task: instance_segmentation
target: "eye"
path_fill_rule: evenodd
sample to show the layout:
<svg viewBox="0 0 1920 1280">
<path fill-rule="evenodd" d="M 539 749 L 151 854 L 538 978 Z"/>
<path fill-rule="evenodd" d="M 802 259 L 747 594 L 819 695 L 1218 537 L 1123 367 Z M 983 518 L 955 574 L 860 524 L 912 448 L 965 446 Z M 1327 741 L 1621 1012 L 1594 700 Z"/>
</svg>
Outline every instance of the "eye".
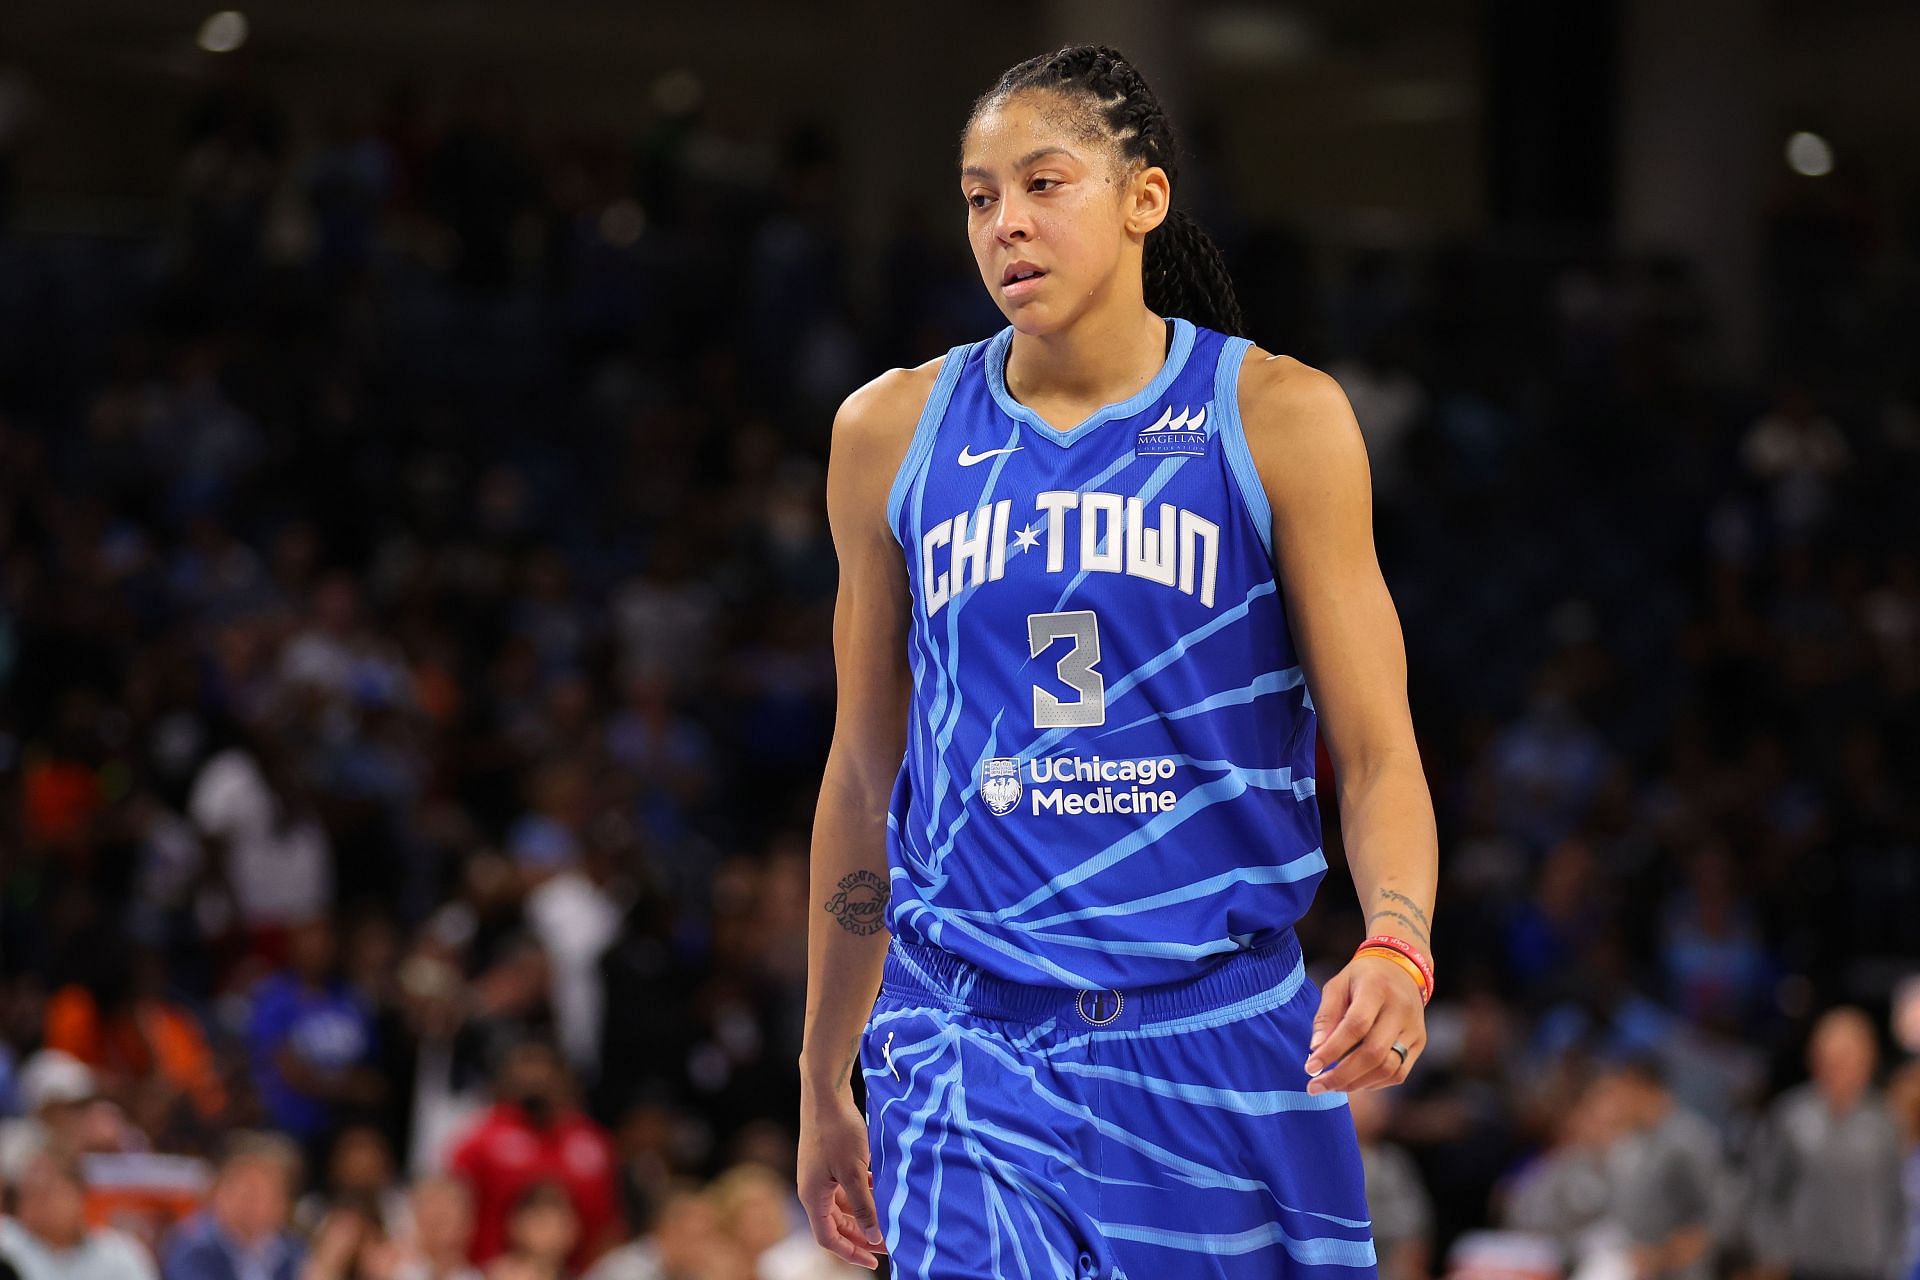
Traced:
<svg viewBox="0 0 1920 1280">
<path fill-rule="evenodd" d="M 993 198 L 988 193 L 975 193 L 966 198 L 969 207 L 976 210 L 986 207 L 983 201 L 989 201 Z"/>
<path fill-rule="evenodd" d="M 1036 186 L 1041 183 L 1056 185 L 1060 185 L 1061 179 L 1042 177 L 1031 179 L 1030 186 Z"/>
</svg>

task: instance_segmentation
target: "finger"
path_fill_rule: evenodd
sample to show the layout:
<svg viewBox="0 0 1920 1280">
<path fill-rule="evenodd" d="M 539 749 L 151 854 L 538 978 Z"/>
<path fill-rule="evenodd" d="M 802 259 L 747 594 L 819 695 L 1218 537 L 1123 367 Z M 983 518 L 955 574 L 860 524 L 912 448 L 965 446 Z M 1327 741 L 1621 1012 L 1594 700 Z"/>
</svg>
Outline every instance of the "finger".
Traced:
<svg viewBox="0 0 1920 1280">
<path fill-rule="evenodd" d="M 1346 1010 L 1349 986 L 1344 972 L 1330 980 L 1322 990 L 1320 1004 L 1312 1022 L 1312 1031 L 1309 1048 L 1310 1053 L 1320 1047 L 1327 1034 L 1337 1023 Z M 1309 1071 L 1317 1070 L 1317 1067 L 1308 1067 Z"/>
<path fill-rule="evenodd" d="M 850 1215 L 835 1213 L 835 1230 L 851 1261 L 870 1270 L 879 1266 L 878 1252 L 883 1252 L 866 1243 L 863 1237 L 863 1230 Z"/>
<path fill-rule="evenodd" d="M 837 1193 L 845 1208 L 857 1224 L 864 1243 L 870 1246 L 883 1247 L 883 1234 L 879 1227 L 877 1210 L 872 1190 L 871 1169 L 862 1171 L 864 1176 L 850 1187 L 844 1183 L 837 1188 Z"/>
<path fill-rule="evenodd" d="M 1385 1088 L 1397 1083 L 1401 1080 L 1417 1053 L 1416 1044 L 1420 1036 L 1420 1027 L 1406 1025 L 1405 1019 L 1384 1008 L 1375 1028 L 1381 1032 L 1379 1039 L 1386 1047 L 1377 1068 L 1364 1074 L 1347 1086 L 1348 1091 Z M 1386 1035 L 1383 1028 L 1397 1024 L 1402 1028 L 1398 1034 Z M 1406 1061 L 1391 1048 L 1396 1043 L 1406 1049 Z M 1375 1039 L 1370 1032 L 1369 1043 Z"/>
<path fill-rule="evenodd" d="M 1400 1056 L 1390 1048 L 1394 1042 L 1405 1044 L 1405 1035 L 1387 1039 L 1388 1047 L 1381 1058 L 1379 1066 L 1345 1087 L 1347 1092 L 1387 1088 L 1398 1082 L 1396 1077 L 1402 1072 Z M 1412 1049 L 1408 1047 L 1408 1060 L 1412 1058 Z"/>
<path fill-rule="evenodd" d="M 878 1258 L 860 1239 L 851 1217 L 830 1211 L 814 1225 L 814 1238 L 819 1245 L 843 1261 L 869 1269 L 878 1268 Z"/>
<path fill-rule="evenodd" d="M 812 1189 L 804 1201 L 813 1238 L 818 1245 L 847 1262 L 872 1269 L 878 1266 L 878 1261 L 864 1245 L 853 1228 L 852 1217 L 834 1203 L 839 1187 L 831 1182 L 825 1182 Z"/>
<path fill-rule="evenodd" d="M 1361 1043 L 1376 1020 L 1382 1004 L 1380 993 L 1372 988 L 1360 988 L 1354 990 L 1340 1021 L 1330 1030 L 1317 1049 L 1312 1051 L 1305 1065 L 1308 1075 L 1319 1076 L 1332 1064 L 1342 1060 Z"/>
<path fill-rule="evenodd" d="M 1398 1055 L 1392 1053 L 1389 1046 L 1403 1033 L 1397 1020 L 1376 1017 L 1362 1041 L 1337 1066 L 1309 1084 L 1309 1092 L 1345 1091 L 1366 1086 L 1366 1082 L 1398 1065 Z"/>
<path fill-rule="evenodd" d="M 1399 1041 L 1407 1050 L 1404 1061 L 1398 1061 L 1400 1054 L 1393 1055 L 1394 1060 L 1392 1076 L 1382 1087 L 1396 1086 L 1405 1082 L 1424 1047 L 1425 1041 L 1424 1035 L 1412 1036 L 1403 1035 Z"/>
</svg>

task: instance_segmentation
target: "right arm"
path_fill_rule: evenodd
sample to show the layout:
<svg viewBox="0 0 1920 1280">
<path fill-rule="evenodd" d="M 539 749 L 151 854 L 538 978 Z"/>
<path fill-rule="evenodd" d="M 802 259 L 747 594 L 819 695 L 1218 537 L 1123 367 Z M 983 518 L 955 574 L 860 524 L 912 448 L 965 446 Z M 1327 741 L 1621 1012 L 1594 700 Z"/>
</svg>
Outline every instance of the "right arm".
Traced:
<svg viewBox="0 0 1920 1280">
<path fill-rule="evenodd" d="M 938 369 L 937 360 L 913 370 L 892 370 L 852 394 L 835 417 L 827 479 L 828 516 L 840 566 L 833 629 L 837 688 L 835 725 L 816 810 L 811 853 L 807 989 L 802 1053 L 799 1189 L 819 1244 L 848 1261 L 874 1269 L 881 1239 L 871 1190 L 866 1126 L 850 1092 L 861 1036 L 878 990 L 888 938 L 883 919 L 890 892 L 885 830 L 891 790 L 905 751 L 911 680 L 906 656 L 912 604 L 904 556 L 887 523 L 887 497 Z"/>
</svg>

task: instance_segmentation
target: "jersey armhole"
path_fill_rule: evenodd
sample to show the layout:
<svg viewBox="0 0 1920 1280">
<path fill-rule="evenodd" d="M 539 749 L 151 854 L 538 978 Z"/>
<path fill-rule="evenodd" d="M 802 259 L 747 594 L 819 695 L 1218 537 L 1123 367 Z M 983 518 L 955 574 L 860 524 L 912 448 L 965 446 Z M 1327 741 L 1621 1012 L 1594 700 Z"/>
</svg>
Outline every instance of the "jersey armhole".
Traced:
<svg viewBox="0 0 1920 1280">
<path fill-rule="evenodd" d="M 1245 355 L 1253 344 L 1247 338 L 1231 337 L 1223 344 L 1217 364 L 1214 388 L 1214 406 L 1219 419 L 1219 432 L 1225 456 L 1251 520 L 1270 561 L 1273 556 L 1271 507 L 1247 442 L 1238 402 L 1238 381 Z"/>
<path fill-rule="evenodd" d="M 887 514 L 889 525 L 896 539 L 905 548 L 908 541 L 900 526 L 901 509 L 909 490 L 924 472 L 938 428 L 975 343 L 964 343 L 951 348 L 943 360 L 938 376 L 919 418 L 912 438 L 889 491 Z"/>
</svg>

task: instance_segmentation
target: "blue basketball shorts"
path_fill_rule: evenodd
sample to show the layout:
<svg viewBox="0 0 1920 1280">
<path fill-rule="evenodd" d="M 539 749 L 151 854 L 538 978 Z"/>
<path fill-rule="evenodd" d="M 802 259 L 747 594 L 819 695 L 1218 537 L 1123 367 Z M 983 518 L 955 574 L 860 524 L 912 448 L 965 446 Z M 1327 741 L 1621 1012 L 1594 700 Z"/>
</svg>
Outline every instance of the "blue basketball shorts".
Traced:
<svg viewBox="0 0 1920 1280">
<path fill-rule="evenodd" d="M 1377 1275 L 1359 1148 L 1345 1093 L 1308 1095 L 1304 1066 L 1317 997 L 1292 931 L 1270 945 L 1233 954 L 1197 979 L 1127 991 L 1077 991 L 1019 984 L 986 973 L 942 949 L 893 940 L 885 959 L 883 983 L 860 1045 L 876 1207 L 895 1276 L 931 1280 L 1010 1276 L 1058 1280 L 1354 1280 Z"/>
</svg>

